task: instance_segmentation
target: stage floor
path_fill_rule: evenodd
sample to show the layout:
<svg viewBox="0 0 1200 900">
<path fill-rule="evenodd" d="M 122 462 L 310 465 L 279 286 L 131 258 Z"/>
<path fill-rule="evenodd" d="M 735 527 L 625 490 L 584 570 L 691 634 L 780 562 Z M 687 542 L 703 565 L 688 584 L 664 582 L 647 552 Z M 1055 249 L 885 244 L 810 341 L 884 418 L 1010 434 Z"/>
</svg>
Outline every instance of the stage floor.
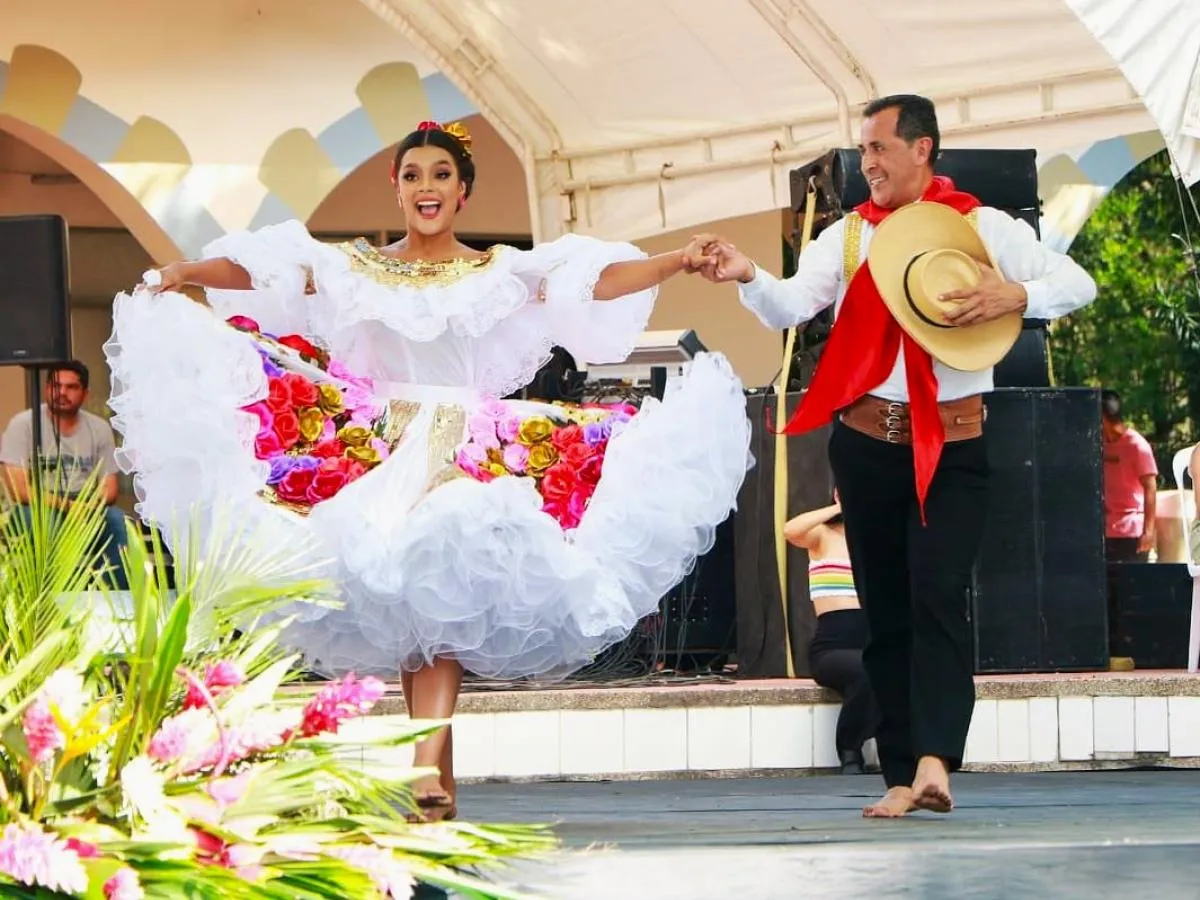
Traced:
<svg viewBox="0 0 1200 900">
<path fill-rule="evenodd" d="M 1083 898 L 1152 897 L 1167 900 L 1200 898 L 1200 771 L 1124 771 L 1022 774 L 963 774 L 955 781 L 956 811 L 947 817 L 921 813 L 900 821 L 864 821 L 860 806 L 879 795 L 880 781 L 874 776 L 500 785 L 468 785 L 460 793 L 460 813 L 469 821 L 551 822 L 565 845 L 563 852 L 543 862 L 524 864 L 508 881 L 549 900 L 597 900 L 617 897 L 686 900 L 906 897 L 922 900 L 1009 900 L 1013 898 Z"/>
</svg>

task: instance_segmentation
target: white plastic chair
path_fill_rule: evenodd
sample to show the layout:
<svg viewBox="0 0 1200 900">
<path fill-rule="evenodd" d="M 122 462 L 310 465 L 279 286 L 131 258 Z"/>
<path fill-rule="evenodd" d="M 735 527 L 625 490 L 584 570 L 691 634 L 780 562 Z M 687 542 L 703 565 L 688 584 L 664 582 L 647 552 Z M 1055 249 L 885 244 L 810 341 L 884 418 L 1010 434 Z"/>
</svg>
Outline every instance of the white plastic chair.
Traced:
<svg viewBox="0 0 1200 900">
<path fill-rule="evenodd" d="M 1173 472 L 1179 499 L 1179 512 L 1187 558 L 1188 571 L 1193 580 L 1193 584 L 1188 657 L 1188 673 L 1196 673 L 1200 662 L 1200 564 L 1196 561 L 1191 542 L 1191 523 L 1188 513 L 1189 505 L 1186 501 L 1191 488 L 1185 488 L 1184 476 L 1189 470 L 1193 447 L 1180 449 L 1173 457 Z"/>
</svg>

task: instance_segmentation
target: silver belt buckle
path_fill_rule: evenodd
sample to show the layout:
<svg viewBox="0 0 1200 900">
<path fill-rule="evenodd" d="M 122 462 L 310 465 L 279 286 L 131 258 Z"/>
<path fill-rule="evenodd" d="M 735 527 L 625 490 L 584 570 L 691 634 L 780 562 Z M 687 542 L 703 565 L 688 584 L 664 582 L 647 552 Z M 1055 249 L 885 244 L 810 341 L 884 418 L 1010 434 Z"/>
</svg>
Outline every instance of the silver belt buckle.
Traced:
<svg viewBox="0 0 1200 900">
<path fill-rule="evenodd" d="M 894 430 L 888 430 L 885 435 L 885 440 L 887 443 L 896 444 L 900 443 L 901 432 Z"/>
</svg>

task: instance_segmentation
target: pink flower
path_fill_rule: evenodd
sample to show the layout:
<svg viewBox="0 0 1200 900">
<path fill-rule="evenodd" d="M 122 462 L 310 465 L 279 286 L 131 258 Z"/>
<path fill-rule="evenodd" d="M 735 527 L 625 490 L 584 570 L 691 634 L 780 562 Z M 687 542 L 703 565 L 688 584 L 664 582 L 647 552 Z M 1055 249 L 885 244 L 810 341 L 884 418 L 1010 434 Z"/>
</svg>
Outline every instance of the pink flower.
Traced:
<svg viewBox="0 0 1200 900">
<path fill-rule="evenodd" d="M 174 716 L 163 721 L 158 731 L 152 738 L 146 750 L 147 756 L 157 762 L 168 763 L 176 761 L 184 755 L 188 747 L 188 730 L 187 725 L 182 716 Z"/>
<path fill-rule="evenodd" d="M 472 445 L 469 444 L 459 449 L 455 461 L 457 466 L 473 478 L 480 479 L 484 474 L 478 462 L 474 460 L 468 450 Z"/>
<path fill-rule="evenodd" d="M 259 418 L 259 433 L 273 429 L 274 417 L 274 413 L 264 400 L 243 408 L 243 411 L 253 414 Z"/>
<path fill-rule="evenodd" d="M 96 858 L 100 856 L 99 850 L 95 845 L 78 839 L 74 837 L 68 837 L 65 842 L 67 847 L 74 852 L 82 859 Z"/>
<path fill-rule="evenodd" d="M 215 730 L 204 732 L 209 739 L 196 753 L 190 754 L 183 766 L 183 771 L 188 774 L 215 767 L 224 759 L 226 765 L 241 761 L 256 754 L 273 750 L 287 741 L 298 725 L 298 714 L 293 709 L 257 714 L 242 724 L 226 728 L 224 748 Z"/>
<path fill-rule="evenodd" d="M 145 895 L 135 871 L 128 867 L 122 867 L 104 883 L 103 887 L 106 900 L 143 900 Z"/>
<path fill-rule="evenodd" d="M 245 683 L 245 676 L 237 665 L 229 661 L 223 660 L 215 664 L 209 664 L 206 668 L 205 685 L 214 693 L 224 688 L 237 687 Z"/>
<path fill-rule="evenodd" d="M 255 437 L 255 455 L 257 459 L 268 460 L 283 452 L 284 445 L 273 427 L 271 430 L 260 431 Z"/>
<path fill-rule="evenodd" d="M 219 805 L 223 807 L 231 806 L 240 802 L 246 793 L 254 774 L 252 770 L 247 770 L 235 776 L 217 779 L 208 784 L 208 792 Z"/>
<path fill-rule="evenodd" d="M 522 419 L 518 416 L 508 415 L 498 421 L 497 428 L 497 433 L 500 439 L 506 443 L 511 443 L 517 440 Z"/>
<path fill-rule="evenodd" d="M 512 472 L 516 474 L 521 474 L 525 472 L 529 454 L 528 448 L 522 444 L 518 443 L 510 443 L 505 448 L 503 452 L 503 457 L 504 465 Z"/>
<path fill-rule="evenodd" d="M 49 700 L 44 696 L 39 696 L 25 711 L 22 723 L 26 742 L 34 762 L 41 764 L 52 759 L 56 751 L 65 747 L 65 736 L 51 712 Z"/>
<path fill-rule="evenodd" d="M 477 413 L 468 418 L 467 429 L 472 442 L 486 449 L 497 449 L 501 446 L 497 434 L 497 425 L 495 420 L 483 414 Z"/>
<path fill-rule="evenodd" d="M 8 824 L 0 838 L 0 871 L 19 883 L 28 886 L 40 886 L 49 890 L 69 894 L 83 894 L 88 888 L 87 874 L 77 854 L 69 848 L 65 842 L 31 824 L 24 825 Z"/>
<path fill-rule="evenodd" d="M 410 870 L 385 849 L 375 845 L 363 844 L 348 846 L 330 846 L 325 848 L 325 853 L 329 856 L 340 859 L 354 867 L 367 873 L 383 897 L 408 900 L 411 896 L 415 886 L 414 880 Z"/>
<path fill-rule="evenodd" d="M 209 664 L 206 669 L 204 685 L 214 698 L 228 688 L 237 687 L 245 682 L 245 676 L 236 665 L 228 661 L 221 661 L 216 664 Z M 206 701 L 197 686 L 193 683 L 189 683 L 184 703 L 184 709 L 198 708 L 206 705 Z"/>
<path fill-rule="evenodd" d="M 369 443 L 369 444 L 377 453 L 381 462 L 386 459 L 387 459 L 390 454 L 387 443 L 380 438 L 372 438 Z"/>
<path fill-rule="evenodd" d="M 492 398 L 484 401 L 478 408 L 478 413 L 494 421 L 499 421 L 509 416 L 510 412 L 508 405 L 501 400 Z"/>
<path fill-rule="evenodd" d="M 340 682 L 335 681 L 323 688 L 304 708 L 301 734 L 307 738 L 325 732 L 336 733 L 341 721 L 357 717 L 368 712 L 384 694 L 386 686 L 378 679 L 371 676 L 357 682 L 352 672 Z"/>
</svg>

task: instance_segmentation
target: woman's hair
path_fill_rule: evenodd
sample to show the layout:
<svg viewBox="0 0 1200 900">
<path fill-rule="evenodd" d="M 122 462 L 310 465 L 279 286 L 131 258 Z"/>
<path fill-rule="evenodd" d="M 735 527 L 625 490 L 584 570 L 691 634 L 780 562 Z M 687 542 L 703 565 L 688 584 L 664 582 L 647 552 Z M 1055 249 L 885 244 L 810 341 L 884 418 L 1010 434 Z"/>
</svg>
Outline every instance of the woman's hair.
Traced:
<svg viewBox="0 0 1200 900">
<path fill-rule="evenodd" d="M 471 195 L 476 174 L 475 166 L 469 148 L 469 138 L 461 138 L 435 123 L 424 123 L 403 139 L 398 146 L 392 167 L 392 178 L 396 181 L 405 154 L 413 148 L 425 146 L 436 146 L 448 152 L 454 161 L 458 176 L 465 186 L 465 198 Z"/>
</svg>

